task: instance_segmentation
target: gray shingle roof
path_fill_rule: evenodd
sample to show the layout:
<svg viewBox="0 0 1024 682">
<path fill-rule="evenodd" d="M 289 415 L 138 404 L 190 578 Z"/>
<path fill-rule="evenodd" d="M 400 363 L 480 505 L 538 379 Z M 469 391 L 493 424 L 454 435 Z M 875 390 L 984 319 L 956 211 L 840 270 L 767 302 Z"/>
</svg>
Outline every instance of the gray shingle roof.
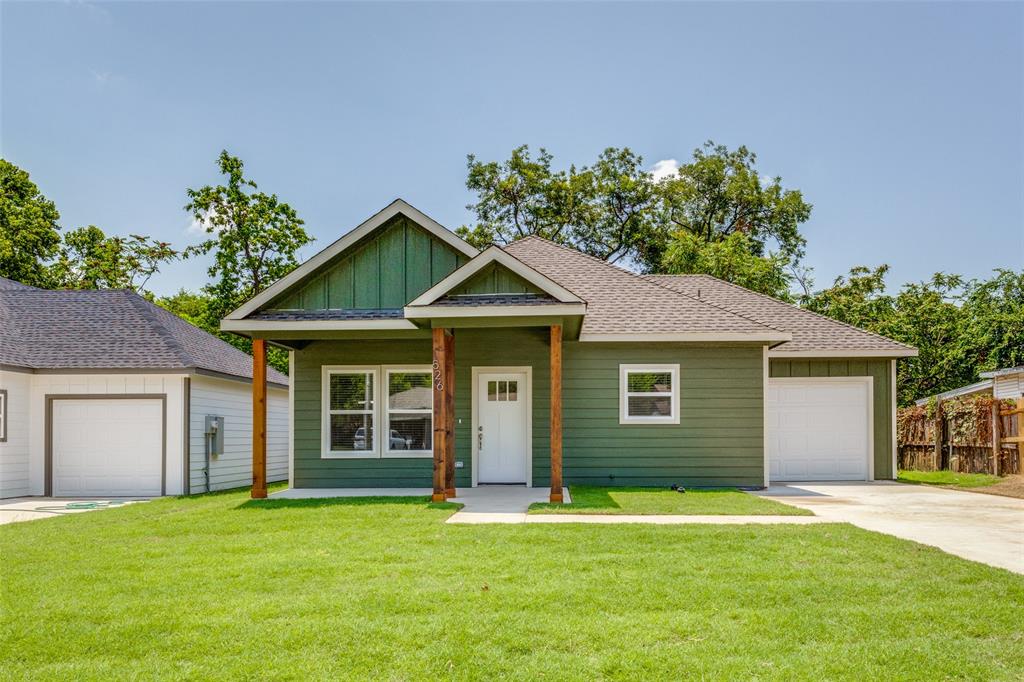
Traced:
<svg viewBox="0 0 1024 682">
<path fill-rule="evenodd" d="M 251 315 L 246 319 L 272 321 L 319 321 L 344 320 L 403 319 L 403 309 L 332 309 L 310 310 L 288 309 L 269 309 Z"/>
<path fill-rule="evenodd" d="M 708 275 L 645 275 L 646 280 L 674 291 L 717 303 L 737 312 L 791 332 L 794 339 L 772 349 L 777 354 L 824 351 L 833 352 L 852 351 L 892 352 L 900 355 L 913 350 L 912 347 L 798 307 Z"/>
<path fill-rule="evenodd" d="M 39 290 L 35 287 L 24 284 L 15 280 L 9 279 L 4 277 L 0 277 L 0 291 L 13 290 Z"/>
<path fill-rule="evenodd" d="M 777 334 L 785 330 L 709 301 L 701 300 L 695 296 L 674 291 L 616 266 L 542 238 L 530 236 L 507 245 L 504 249 L 529 266 L 577 294 L 587 302 L 587 312 L 583 322 L 581 334 L 646 334 L 692 332 L 702 333 Z"/>
<path fill-rule="evenodd" d="M 34 289 L 0 290 L 0 363 L 36 369 L 197 369 L 252 379 L 252 357 L 222 340 L 196 327 L 131 291 L 116 290 L 51 291 Z M 288 377 L 272 368 L 268 368 L 268 381 L 287 385 Z"/>
<path fill-rule="evenodd" d="M 482 294 L 478 295 L 466 295 L 444 296 L 430 305 L 441 306 L 454 306 L 469 307 L 495 305 L 544 305 L 561 304 L 559 300 L 551 296 L 539 294 Z"/>
</svg>

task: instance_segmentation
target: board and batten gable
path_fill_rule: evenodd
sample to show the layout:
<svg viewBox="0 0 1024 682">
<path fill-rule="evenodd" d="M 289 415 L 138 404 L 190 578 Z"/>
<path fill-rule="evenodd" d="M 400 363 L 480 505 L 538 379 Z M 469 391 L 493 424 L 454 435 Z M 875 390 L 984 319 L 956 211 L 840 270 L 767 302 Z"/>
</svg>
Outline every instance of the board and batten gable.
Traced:
<svg viewBox="0 0 1024 682">
<path fill-rule="evenodd" d="M 331 309 L 396 309 L 402 307 L 468 261 L 467 257 L 405 216 L 398 215 L 287 292 L 268 305 L 266 309 L 314 310 Z"/>
<path fill-rule="evenodd" d="M 715 346 L 674 343 L 643 344 L 566 342 L 563 349 L 563 466 L 565 483 L 616 485 L 761 486 L 763 482 L 763 349 L 760 345 Z M 430 457 L 321 458 L 322 366 L 430 365 L 430 338 L 376 340 L 373 344 L 357 341 L 317 341 L 294 353 L 294 486 L 300 488 L 375 487 L 429 487 L 433 463 Z M 455 331 L 455 458 L 463 465 L 455 470 L 457 487 L 472 485 L 472 367 L 531 367 L 531 409 L 532 485 L 539 488 L 550 484 L 549 412 L 550 396 L 549 331 L 545 328 L 480 328 Z M 680 366 L 680 424 L 619 424 L 619 364 L 674 363 Z"/>
<path fill-rule="evenodd" d="M 224 453 L 210 459 L 210 491 L 224 490 L 252 484 L 252 392 L 250 383 L 204 376 L 193 376 L 190 380 L 190 418 L 188 431 L 189 445 L 189 493 L 207 492 L 205 472 L 205 419 L 207 415 L 224 417 Z M 288 390 L 268 385 L 267 396 L 267 481 L 271 482 L 288 480 Z"/>
<path fill-rule="evenodd" d="M 892 397 L 891 359 L 861 358 L 831 358 L 815 359 L 774 357 L 769 360 L 770 378 L 797 377 L 871 377 L 873 381 L 873 403 L 872 407 L 874 470 L 874 479 L 891 479 L 896 477 L 893 471 L 893 422 L 894 418 Z"/>
</svg>

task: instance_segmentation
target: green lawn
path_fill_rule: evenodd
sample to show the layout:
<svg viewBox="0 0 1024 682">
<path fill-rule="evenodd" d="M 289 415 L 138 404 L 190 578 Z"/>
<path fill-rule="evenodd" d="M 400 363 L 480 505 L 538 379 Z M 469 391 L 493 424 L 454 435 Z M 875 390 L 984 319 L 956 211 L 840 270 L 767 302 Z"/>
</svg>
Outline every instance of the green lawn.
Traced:
<svg viewBox="0 0 1024 682">
<path fill-rule="evenodd" d="M 986 474 L 959 473 L 950 471 L 932 471 L 928 472 L 907 470 L 899 472 L 898 481 L 907 483 L 940 485 L 964 488 L 974 488 L 991 486 L 1004 480 L 997 476 Z"/>
<path fill-rule="evenodd" d="M 608 487 L 573 485 L 570 489 L 571 504 L 557 504 L 537 503 L 530 506 L 530 513 L 589 514 L 641 514 L 718 515 L 814 515 L 809 511 L 752 495 L 735 489 L 693 490 L 681 493 L 664 488 L 620 487 Z"/>
<path fill-rule="evenodd" d="M 1024 674 L 1024 576 L 958 559 L 931 548 L 840 524 L 761 526 L 444 525 L 453 507 L 412 499 L 248 501 L 242 492 L 154 502 L 0 527 L 0 677 L 7 679 L 480 679 L 596 680 L 601 679 L 939 679 L 1020 680 Z"/>
</svg>

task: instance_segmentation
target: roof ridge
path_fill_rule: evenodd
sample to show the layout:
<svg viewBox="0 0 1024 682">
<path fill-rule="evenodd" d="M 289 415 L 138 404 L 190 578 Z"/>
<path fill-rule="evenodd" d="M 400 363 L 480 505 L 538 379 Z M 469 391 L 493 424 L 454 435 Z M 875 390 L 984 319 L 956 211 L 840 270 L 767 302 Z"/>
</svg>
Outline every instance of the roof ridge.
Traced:
<svg viewBox="0 0 1024 682">
<path fill-rule="evenodd" d="M 700 277 L 709 278 L 760 297 L 789 307 L 793 309 L 848 328 L 911 349 L 915 348 L 907 344 L 885 336 L 827 316 L 801 307 L 795 304 L 787 302 L 760 292 L 755 291 L 734 283 L 703 273 L 670 275 L 669 274 L 653 275 L 660 277 Z"/>
<path fill-rule="evenodd" d="M 151 324 L 161 338 L 186 367 L 200 367 L 199 363 L 187 352 L 181 343 L 158 315 L 154 309 L 170 313 L 146 299 L 133 290 L 110 290 L 122 293 L 141 316 Z"/>
<path fill-rule="evenodd" d="M 532 238 L 551 244 L 556 247 L 584 257 L 606 267 L 612 268 L 619 272 L 626 274 L 658 288 L 679 296 L 710 306 L 772 330 L 786 333 L 787 331 L 733 310 L 725 306 L 715 303 L 669 288 L 650 280 L 644 275 L 639 274 L 603 260 L 574 248 L 562 245 L 537 235 L 529 235 L 517 241 L 521 241 Z"/>
</svg>

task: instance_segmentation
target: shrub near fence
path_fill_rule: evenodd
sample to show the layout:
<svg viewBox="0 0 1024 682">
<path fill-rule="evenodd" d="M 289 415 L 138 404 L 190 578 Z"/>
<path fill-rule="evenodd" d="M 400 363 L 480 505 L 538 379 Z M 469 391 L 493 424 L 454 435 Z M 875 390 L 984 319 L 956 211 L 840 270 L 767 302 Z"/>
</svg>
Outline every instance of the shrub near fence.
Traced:
<svg viewBox="0 0 1024 682">
<path fill-rule="evenodd" d="M 1013 402 L 997 401 L 988 395 L 947 400 L 933 405 L 902 408 L 897 413 L 898 468 L 924 471 L 949 470 L 964 473 L 984 473 L 1015 474 L 1021 472 L 1021 444 L 1004 440 L 1017 438 L 1021 432 L 1021 414 L 997 414 L 1015 411 Z M 997 448 L 994 444 L 994 427 L 998 428 L 998 437 L 1002 441 Z M 999 453 L 997 462 L 994 453 Z"/>
</svg>

